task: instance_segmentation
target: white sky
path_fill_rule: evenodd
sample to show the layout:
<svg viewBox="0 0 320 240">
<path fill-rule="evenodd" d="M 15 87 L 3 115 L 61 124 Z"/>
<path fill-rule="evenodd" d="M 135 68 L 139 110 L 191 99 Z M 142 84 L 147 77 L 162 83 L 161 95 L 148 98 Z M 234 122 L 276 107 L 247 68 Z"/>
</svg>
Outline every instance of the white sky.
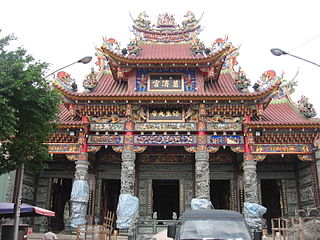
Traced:
<svg viewBox="0 0 320 240">
<path fill-rule="evenodd" d="M 101 46 L 103 36 L 116 38 L 124 47 L 133 36 L 129 29 L 132 24 L 129 11 L 135 19 L 141 11 L 145 10 L 154 24 L 158 14 L 167 12 L 176 16 L 176 22 L 180 23 L 185 13 L 189 10 L 193 11 L 199 18 L 204 11 L 201 25 L 205 28 L 199 36 L 208 45 L 219 37 L 229 36 L 229 40 L 236 46 L 241 46 L 238 62 L 253 84 L 265 70 L 274 69 L 280 76 L 282 69 L 285 73 L 285 78 L 291 80 L 299 69 L 299 73 L 296 79 L 299 82 L 292 99 L 296 102 L 303 93 L 315 106 L 320 117 L 320 68 L 309 63 L 287 56 L 276 57 L 270 53 L 270 48 L 280 48 L 293 54 L 320 64 L 320 0 L 314 0 L 218 0 L 192 0 L 177 1 L 169 0 L 154 1 L 150 0 L 127 0 L 123 1 L 93 0 L 89 1 L 77 0 L 56 0 L 52 1 L 38 0 L 3 0 L 0 6 L 0 29 L 2 29 L 1 37 L 12 32 L 19 38 L 18 44 L 24 46 L 31 55 L 38 59 L 52 64 L 48 73 L 75 61 L 85 56 L 94 56 L 96 47 Z M 87 65 L 77 64 L 65 70 L 80 83 L 94 64 L 95 59 Z"/>
</svg>

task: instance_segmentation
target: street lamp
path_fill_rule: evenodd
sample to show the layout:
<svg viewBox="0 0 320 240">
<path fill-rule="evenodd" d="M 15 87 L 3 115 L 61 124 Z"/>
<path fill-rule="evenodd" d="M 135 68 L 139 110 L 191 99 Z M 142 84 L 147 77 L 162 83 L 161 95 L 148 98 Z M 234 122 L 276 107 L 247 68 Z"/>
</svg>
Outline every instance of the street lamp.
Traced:
<svg viewBox="0 0 320 240">
<path fill-rule="evenodd" d="M 16 240 L 18 239 L 19 221 L 20 217 L 21 197 L 22 188 L 24 171 L 24 164 L 18 166 L 16 170 L 15 187 L 15 192 L 13 201 L 14 203 L 14 222 L 13 235 L 13 239 Z M 77 61 L 67 65 L 54 71 L 46 76 L 44 77 L 46 78 L 51 75 L 52 75 L 57 72 L 74 64 L 79 63 L 87 64 L 88 63 L 92 60 L 92 56 L 86 56 Z"/>
<path fill-rule="evenodd" d="M 84 57 L 77 61 L 67 65 L 63 67 L 58 69 L 51 73 L 44 77 L 46 78 L 61 70 L 77 63 L 81 63 L 85 64 L 89 63 L 92 59 L 92 57 L 91 56 L 88 56 Z"/>
<path fill-rule="evenodd" d="M 297 56 L 284 51 L 278 48 L 273 48 L 270 50 L 272 54 L 276 56 L 287 55 L 291 56 L 296 58 L 307 62 L 317 66 L 318 67 L 320 67 L 320 65 L 308 60 Z"/>
</svg>

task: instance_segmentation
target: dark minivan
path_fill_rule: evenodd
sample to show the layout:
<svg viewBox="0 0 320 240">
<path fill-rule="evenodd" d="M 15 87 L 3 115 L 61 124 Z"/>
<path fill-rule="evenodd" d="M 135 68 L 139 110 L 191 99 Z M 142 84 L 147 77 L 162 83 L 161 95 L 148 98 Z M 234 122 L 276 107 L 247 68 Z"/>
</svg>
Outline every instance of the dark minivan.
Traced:
<svg viewBox="0 0 320 240">
<path fill-rule="evenodd" d="M 177 240 L 196 240 L 200 239 L 213 240 L 253 240 L 252 236 L 243 216 L 239 213 L 234 211 L 224 210 L 187 210 L 182 214 L 180 221 L 176 224 L 168 226 L 167 237 L 173 238 Z"/>
</svg>

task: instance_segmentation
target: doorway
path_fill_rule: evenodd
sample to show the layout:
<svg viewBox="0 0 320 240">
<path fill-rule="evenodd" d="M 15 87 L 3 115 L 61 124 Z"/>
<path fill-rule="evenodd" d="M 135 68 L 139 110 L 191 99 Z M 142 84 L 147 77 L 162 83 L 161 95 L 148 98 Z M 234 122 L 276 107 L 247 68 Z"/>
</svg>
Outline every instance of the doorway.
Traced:
<svg viewBox="0 0 320 240">
<path fill-rule="evenodd" d="M 102 194 L 101 199 L 103 199 L 103 205 L 101 211 L 101 215 L 102 217 L 106 216 L 108 210 L 109 211 L 116 213 L 118 202 L 119 197 L 120 193 L 121 183 L 120 179 L 104 179 L 102 185 Z"/>
<path fill-rule="evenodd" d="M 264 215 L 265 220 L 266 218 L 266 222 L 268 229 L 269 234 L 271 231 L 271 219 L 281 217 L 281 206 L 280 201 L 281 203 L 281 196 L 280 198 L 281 192 L 281 182 L 282 181 L 273 179 L 271 180 L 261 180 L 261 189 L 262 201 L 262 205 L 267 208 L 267 212 Z"/>
<path fill-rule="evenodd" d="M 174 212 L 176 213 L 179 218 L 179 180 L 152 180 L 153 194 L 153 212 L 157 212 L 157 219 L 164 220 L 168 220 L 172 219 L 173 213 Z"/>
<path fill-rule="evenodd" d="M 64 229 L 67 222 L 65 222 L 69 219 L 70 215 L 70 208 L 69 203 L 72 186 L 72 179 L 62 178 L 53 178 L 52 181 L 52 193 L 51 210 L 55 212 L 55 217 L 51 218 L 51 222 L 49 224 L 52 228 L 52 230 L 58 232 Z"/>
<path fill-rule="evenodd" d="M 225 209 L 230 210 L 230 196 L 231 198 L 230 191 L 230 180 L 211 180 L 210 183 L 210 199 L 215 209 Z"/>
</svg>

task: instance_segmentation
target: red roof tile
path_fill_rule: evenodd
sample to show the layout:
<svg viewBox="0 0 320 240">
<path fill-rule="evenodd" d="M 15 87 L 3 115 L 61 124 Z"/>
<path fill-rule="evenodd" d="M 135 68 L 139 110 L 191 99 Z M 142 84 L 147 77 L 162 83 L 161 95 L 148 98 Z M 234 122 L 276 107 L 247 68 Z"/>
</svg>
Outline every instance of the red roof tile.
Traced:
<svg viewBox="0 0 320 240">
<path fill-rule="evenodd" d="M 59 122 L 60 124 L 71 125 L 78 125 L 83 124 L 80 117 L 77 116 L 75 119 L 72 119 L 68 110 L 63 103 L 62 105 L 61 103 L 60 107 L 60 111 L 58 116 L 59 118 Z"/>
<path fill-rule="evenodd" d="M 275 100 L 269 104 L 265 110 L 261 119 L 255 118 L 248 124 L 253 125 L 307 125 L 320 125 L 320 119 L 318 118 L 308 118 L 303 116 L 296 107 L 292 105 L 289 100 L 284 100 L 280 102 L 279 100 Z"/>
<path fill-rule="evenodd" d="M 128 57 L 130 58 L 141 59 L 160 59 L 158 60 L 167 59 L 197 59 L 199 57 L 195 57 L 193 53 L 190 48 L 191 48 L 191 44 L 145 44 L 141 45 L 142 49 L 140 53 L 137 57 L 133 56 Z M 203 58 L 203 56 L 200 57 L 201 58 Z"/>
<path fill-rule="evenodd" d="M 248 93 L 242 93 L 234 86 L 232 76 L 228 72 L 220 73 L 219 80 L 216 82 L 208 82 L 204 83 L 204 90 L 198 89 L 197 91 L 171 92 L 151 92 L 133 91 L 129 91 L 127 82 L 120 82 L 114 80 L 111 74 L 105 74 L 100 80 L 95 89 L 91 92 L 85 92 L 81 93 L 68 91 L 59 86 L 57 86 L 60 90 L 70 97 L 78 98 L 92 98 L 99 97 L 97 98 L 124 97 L 184 97 L 182 96 L 191 97 L 248 97 L 259 98 L 259 96 L 262 96 L 277 87 L 276 85 L 270 87 L 260 92 Z"/>
<path fill-rule="evenodd" d="M 119 53 L 115 52 L 111 50 L 106 47 L 101 47 L 100 49 L 103 53 L 105 55 L 117 60 L 126 62 L 128 60 L 133 60 L 137 63 L 145 61 L 153 61 L 158 62 L 162 60 L 173 61 L 180 60 L 184 60 L 188 61 L 193 60 L 199 60 L 199 62 L 206 62 L 215 61 L 221 57 L 225 53 L 231 48 L 228 46 L 213 54 L 206 55 L 202 54 L 195 55 L 191 49 L 192 45 L 190 44 L 140 44 L 141 49 L 140 53 L 136 56 L 132 55 L 125 56 Z"/>
</svg>

